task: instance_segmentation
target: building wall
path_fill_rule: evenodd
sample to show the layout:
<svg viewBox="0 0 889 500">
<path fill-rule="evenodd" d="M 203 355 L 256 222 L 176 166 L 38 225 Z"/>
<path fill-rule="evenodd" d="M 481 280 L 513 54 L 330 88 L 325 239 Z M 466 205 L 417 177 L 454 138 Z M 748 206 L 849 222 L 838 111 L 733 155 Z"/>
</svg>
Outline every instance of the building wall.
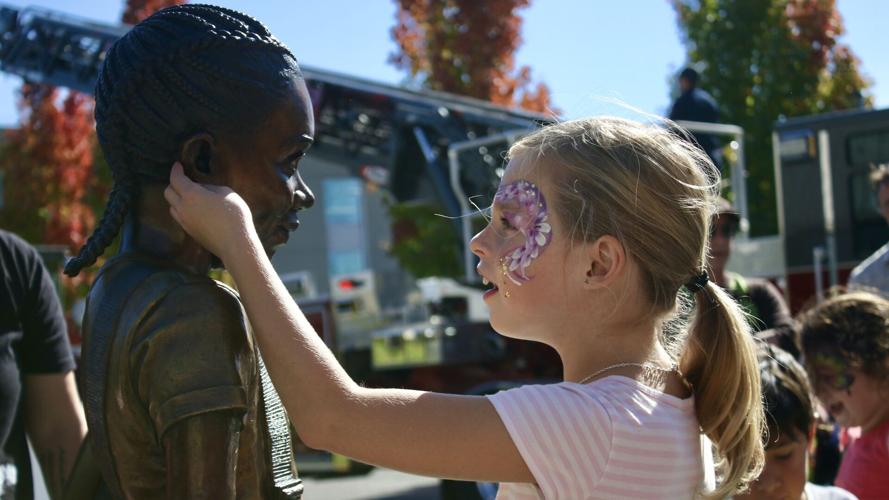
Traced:
<svg viewBox="0 0 889 500">
<path fill-rule="evenodd" d="M 328 237 L 324 214 L 325 201 L 322 183 L 325 179 L 344 178 L 358 178 L 360 166 L 354 159 L 328 151 L 322 152 L 314 150 L 300 163 L 300 170 L 305 181 L 313 192 L 316 198 L 314 207 L 300 212 L 301 227 L 293 234 L 287 245 L 278 250 L 272 261 L 279 274 L 301 271 L 309 271 L 319 294 L 330 295 L 330 284 L 328 250 Z M 366 263 L 374 275 L 377 296 L 382 309 L 398 307 L 404 304 L 404 297 L 414 281 L 387 252 L 391 241 L 390 219 L 385 201 L 388 196 L 386 191 L 364 183 L 363 199 L 366 246 L 367 252 Z"/>
</svg>

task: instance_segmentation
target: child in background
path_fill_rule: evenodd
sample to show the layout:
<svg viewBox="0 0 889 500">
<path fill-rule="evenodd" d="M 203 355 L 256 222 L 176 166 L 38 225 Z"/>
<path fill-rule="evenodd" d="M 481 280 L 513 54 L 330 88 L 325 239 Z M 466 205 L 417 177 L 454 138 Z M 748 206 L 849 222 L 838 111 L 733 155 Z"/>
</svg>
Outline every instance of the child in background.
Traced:
<svg viewBox="0 0 889 500">
<path fill-rule="evenodd" d="M 816 395 L 837 423 L 845 427 L 861 427 L 861 436 L 850 444 L 845 451 L 835 483 L 864 500 L 889 498 L 889 301 L 869 292 L 853 292 L 831 298 L 801 316 L 801 341 L 806 367 Z"/>
<path fill-rule="evenodd" d="M 303 441 L 313 448 L 325 449 L 377 465 L 430 476 L 501 483 L 498 498 L 691 498 L 698 495 L 708 471 L 702 458 L 701 431 L 713 441 L 720 482 L 711 495 L 719 499 L 736 492 L 758 475 L 763 463 L 763 415 L 754 344 L 741 309 L 705 272 L 709 229 L 717 197 L 719 173 L 703 153 L 662 128 L 612 117 L 568 121 L 540 129 L 514 144 L 494 202 L 491 223 L 471 241 L 471 249 L 479 258 L 478 272 L 492 287 L 484 294 L 494 329 L 507 336 L 544 342 L 560 353 L 565 381 L 557 384 L 524 386 L 487 397 L 361 387 L 348 376 L 291 299 L 261 247 L 247 205 L 230 188 L 193 184 L 176 165 L 166 194 L 173 215 L 193 237 L 222 260 L 235 279 L 273 381 Z M 664 326 L 680 308 L 681 287 L 687 287 L 695 301 L 692 326 L 671 331 Z"/>
<path fill-rule="evenodd" d="M 761 344 L 758 351 L 758 356 L 768 432 L 765 446 L 766 460 L 764 469 L 758 479 L 751 484 L 750 492 L 733 498 L 748 500 L 855 500 L 855 496 L 841 488 L 820 486 L 806 482 L 808 470 L 808 454 L 816 426 L 813 403 L 807 376 L 802 366 L 788 353 L 774 346 Z"/>
</svg>

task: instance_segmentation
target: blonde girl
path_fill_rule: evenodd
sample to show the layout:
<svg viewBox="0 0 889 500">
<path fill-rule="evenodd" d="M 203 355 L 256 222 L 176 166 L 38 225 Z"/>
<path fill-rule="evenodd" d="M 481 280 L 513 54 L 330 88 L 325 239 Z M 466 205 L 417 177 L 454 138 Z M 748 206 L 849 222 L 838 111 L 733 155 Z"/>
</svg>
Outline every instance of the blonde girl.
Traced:
<svg viewBox="0 0 889 500">
<path fill-rule="evenodd" d="M 479 259 L 478 271 L 490 288 L 485 294 L 493 327 L 502 335 L 545 342 L 560 354 L 565 380 L 559 384 L 525 386 L 486 397 L 361 387 L 348 376 L 314 331 L 278 279 L 252 227 L 250 209 L 237 194 L 224 187 L 194 184 L 175 165 L 167 193 L 172 215 L 197 240 L 225 263 L 238 285 L 268 368 L 299 435 L 307 444 L 388 468 L 438 477 L 501 483 L 498 498 L 689 498 L 702 494 L 721 498 L 743 489 L 761 471 L 763 414 L 755 350 L 740 309 L 704 272 L 710 224 L 716 198 L 716 169 L 704 155 L 662 128 L 615 118 L 573 120 L 544 128 L 515 143 L 493 205 L 491 222 L 470 244 Z M 693 320 L 688 328 L 669 329 L 665 326 L 679 310 L 684 285 L 694 298 Z M 712 441 L 718 480 L 715 490 L 701 491 L 708 471 L 700 443 L 702 433 Z"/>
</svg>

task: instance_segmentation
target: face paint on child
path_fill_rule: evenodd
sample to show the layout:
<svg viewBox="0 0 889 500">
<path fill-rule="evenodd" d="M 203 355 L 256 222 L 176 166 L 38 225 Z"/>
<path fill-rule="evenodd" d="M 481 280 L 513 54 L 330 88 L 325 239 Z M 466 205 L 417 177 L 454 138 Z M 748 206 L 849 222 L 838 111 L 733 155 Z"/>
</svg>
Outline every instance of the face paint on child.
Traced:
<svg viewBox="0 0 889 500">
<path fill-rule="evenodd" d="M 504 275 L 514 283 L 519 286 L 531 279 L 526 273 L 529 266 L 542 252 L 552 239 L 552 230 L 548 220 L 547 206 L 543 195 L 535 184 L 525 180 L 519 180 L 500 187 L 495 195 L 495 202 L 516 208 L 504 211 L 504 215 L 512 226 L 524 236 L 525 240 L 523 244 L 506 252 L 501 259 Z"/>
<path fill-rule="evenodd" d="M 822 392 L 827 390 L 838 391 L 848 391 L 854 383 L 855 378 L 850 369 L 849 362 L 835 353 L 819 352 L 811 356 L 810 371 L 811 379 L 816 392 Z"/>
</svg>

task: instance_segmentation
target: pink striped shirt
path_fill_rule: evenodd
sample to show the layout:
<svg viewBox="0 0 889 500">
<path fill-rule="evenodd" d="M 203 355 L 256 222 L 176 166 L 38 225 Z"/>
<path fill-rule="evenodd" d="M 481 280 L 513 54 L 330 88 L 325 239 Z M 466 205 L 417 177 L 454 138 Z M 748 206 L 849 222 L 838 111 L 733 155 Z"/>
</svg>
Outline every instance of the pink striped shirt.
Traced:
<svg viewBox="0 0 889 500">
<path fill-rule="evenodd" d="M 586 385 L 568 382 L 546 385 L 529 385 L 488 396 L 537 483 L 501 483 L 497 499 L 541 499 L 693 498 L 703 484 L 704 472 L 700 434 L 693 398 L 679 399 L 622 376 L 610 376 Z"/>
</svg>

